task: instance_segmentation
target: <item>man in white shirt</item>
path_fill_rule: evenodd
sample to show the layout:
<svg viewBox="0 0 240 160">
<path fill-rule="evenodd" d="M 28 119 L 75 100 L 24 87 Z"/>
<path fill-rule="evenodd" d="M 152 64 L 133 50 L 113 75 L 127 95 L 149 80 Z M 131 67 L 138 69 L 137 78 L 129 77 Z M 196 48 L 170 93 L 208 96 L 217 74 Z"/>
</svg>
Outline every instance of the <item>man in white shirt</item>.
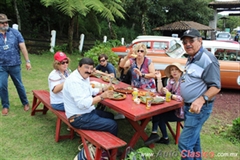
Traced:
<svg viewBox="0 0 240 160">
<path fill-rule="evenodd" d="M 71 74 L 66 80 L 64 84 L 63 91 L 63 96 L 65 112 L 68 119 L 70 123 L 73 127 L 82 129 L 102 131 L 106 131 L 111 133 L 116 136 L 118 131 L 117 123 L 113 119 L 114 117 L 112 113 L 107 112 L 100 110 L 96 110 L 94 105 L 106 98 L 113 98 L 113 91 L 107 89 L 112 85 L 109 85 L 102 89 L 96 88 L 92 88 L 90 84 L 90 80 L 89 76 L 93 71 L 94 67 L 94 63 L 92 59 L 84 57 L 79 61 L 79 65 L 77 69 L 71 73 Z M 100 95 L 96 95 L 100 93 Z"/>
</svg>

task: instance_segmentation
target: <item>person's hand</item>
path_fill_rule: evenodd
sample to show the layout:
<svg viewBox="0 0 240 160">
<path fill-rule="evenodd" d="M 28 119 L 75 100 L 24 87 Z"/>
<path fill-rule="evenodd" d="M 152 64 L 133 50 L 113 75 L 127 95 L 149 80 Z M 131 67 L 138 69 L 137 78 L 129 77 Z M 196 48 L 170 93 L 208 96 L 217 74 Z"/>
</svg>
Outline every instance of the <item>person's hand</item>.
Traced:
<svg viewBox="0 0 240 160">
<path fill-rule="evenodd" d="M 103 89 L 105 91 L 110 90 L 114 90 L 115 88 L 113 84 L 110 83 L 106 85 Z"/>
<path fill-rule="evenodd" d="M 137 75 L 141 76 L 142 75 L 141 71 L 137 68 L 133 68 L 135 69 L 133 70 Z"/>
<path fill-rule="evenodd" d="M 158 70 L 155 71 L 155 76 L 157 79 L 161 79 L 161 72 Z"/>
<path fill-rule="evenodd" d="M 128 49 L 127 52 L 127 57 L 130 58 L 136 58 L 134 55 L 136 54 L 134 53 L 132 48 L 130 49 Z"/>
<path fill-rule="evenodd" d="M 163 86 L 162 91 L 165 95 L 168 91 L 168 89 L 164 87 Z"/>
<path fill-rule="evenodd" d="M 189 112 L 199 114 L 203 105 L 205 102 L 205 100 L 201 97 L 198 98 L 192 103 L 190 107 Z"/>
<path fill-rule="evenodd" d="M 29 70 L 31 69 L 31 63 L 26 63 L 26 69 Z"/>
<path fill-rule="evenodd" d="M 114 97 L 113 94 L 114 96 L 114 91 L 112 90 L 108 90 L 106 91 L 100 95 L 104 98 L 110 99 Z"/>
</svg>

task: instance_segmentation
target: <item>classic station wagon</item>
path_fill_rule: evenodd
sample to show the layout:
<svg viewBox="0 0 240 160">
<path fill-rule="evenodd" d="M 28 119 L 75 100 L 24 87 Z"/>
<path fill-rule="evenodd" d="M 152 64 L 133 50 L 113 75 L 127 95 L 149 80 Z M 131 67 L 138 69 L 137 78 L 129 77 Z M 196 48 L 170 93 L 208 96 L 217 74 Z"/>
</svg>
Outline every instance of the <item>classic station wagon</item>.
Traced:
<svg viewBox="0 0 240 160">
<path fill-rule="evenodd" d="M 240 45 L 238 44 L 231 43 L 225 42 L 207 41 L 203 41 L 203 47 L 207 49 L 211 52 L 218 58 L 220 65 L 221 82 L 222 88 L 240 89 Z M 182 54 L 182 58 L 174 58 L 175 51 L 174 50 L 166 54 L 170 57 L 163 57 L 149 56 L 153 61 L 156 70 L 160 70 L 164 78 L 164 74 L 163 70 L 167 67 L 166 66 L 172 63 L 173 62 L 178 62 L 184 66 L 185 66 L 187 60 L 186 55 L 187 54 Z M 178 51 L 177 54 L 179 54 Z"/>
<path fill-rule="evenodd" d="M 140 43 L 144 43 L 145 44 L 147 48 L 147 52 L 149 56 L 167 56 L 166 53 L 167 50 L 176 44 L 179 43 L 180 39 L 178 38 L 163 36 L 138 36 L 135 40 L 134 39 L 130 45 L 129 45 L 112 48 L 112 51 L 121 57 L 126 55 L 127 54 L 127 50 L 133 48 L 136 44 Z M 184 51 L 183 49 L 182 51 Z"/>
</svg>

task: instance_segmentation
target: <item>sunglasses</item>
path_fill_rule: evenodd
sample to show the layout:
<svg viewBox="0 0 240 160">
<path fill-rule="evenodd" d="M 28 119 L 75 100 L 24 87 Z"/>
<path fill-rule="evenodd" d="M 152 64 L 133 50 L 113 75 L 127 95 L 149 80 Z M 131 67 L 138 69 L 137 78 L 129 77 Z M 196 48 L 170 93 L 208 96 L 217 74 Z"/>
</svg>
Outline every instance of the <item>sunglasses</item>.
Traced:
<svg viewBox="0 0 240 160">
<path fill-rule="evenodd" d="M 137 52 L 145 53 L 144 52 L 144 50 L 137 50 Z"/>
<path fill-rule="evenodd" d="M 70 62 L 66 61 L 63 61 L 58 64 L 64 65 L 65 63 L 68 64 Z"/>
<path fill-rule="evenodd" d="M 185 44 L 190 43 L 191 44 L 195 42 L 196 38 L 193 38 L 188 41 L 189 40 L 183 40 L 182 44 L 183 42 L 183 45 L 187 45 Z"/>
<path fill-rule="evenodd" d="M 105 62 L 107 60 L 103 59 L 105 60 L 100 60 L 100 62 Z"/>
<path fill-rule="evenodd" d="M 0 22 L 0 24 L 8 24 L 8 22 Z"/>
</svg>

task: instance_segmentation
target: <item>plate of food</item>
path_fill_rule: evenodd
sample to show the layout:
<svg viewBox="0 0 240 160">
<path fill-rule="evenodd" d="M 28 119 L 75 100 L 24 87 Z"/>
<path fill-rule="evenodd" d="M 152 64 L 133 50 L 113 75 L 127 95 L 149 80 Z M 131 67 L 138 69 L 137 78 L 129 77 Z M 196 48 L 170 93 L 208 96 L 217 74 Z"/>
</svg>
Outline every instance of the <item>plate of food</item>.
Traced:
<svg viewBox="0 0 240 160">
<path fill-rule="evenodd" d="M 108 76 L 102 76 L 102 80 L 106 82 L 110 82 L 110 77 Z M 119 82 L 116 78 L 112 78 L 112 83 L 114 84 L 118 84 Z"/>
<path fill-rule="evenodd" d="M 125 94 L 126 93 L 131 94 L 133 91 L 133 87 L 129 86 L 130 87 L 122 88 L 116 88 L 115 91 L 120 93 L 124 93 Z"/>
<path fill-rule="evenodd" d="M 114 92 L 113 97 L 113 98 L 110 99 L 112 100 L 122 100 L 126 99 L 126 95 L 118 92 Z"/>
<path fill-rule="evenodd" d="M 156 96 L 155 93 L 146 91 L 138 91 L 138 97 L 145 96 L 149 94 L 149 95 L 153 97 Z"/>
<path fill-rule="evenodd" d="M 99 73 L 93 72 L 90 76 L 98 78 L 101 78 L 102 75 Z"/>
<path fill-rule="evenodd" d="M 153 105 L 156 104 L 160 104 L 165 102 L 165 99 L 161 97 L 152 97 L 151 105 L 152 103 Z M 148 96 L 140 96 L 139 99 L 140 97 L 140 102 L 146 104 L 146 100 Z"/>
</svg>

